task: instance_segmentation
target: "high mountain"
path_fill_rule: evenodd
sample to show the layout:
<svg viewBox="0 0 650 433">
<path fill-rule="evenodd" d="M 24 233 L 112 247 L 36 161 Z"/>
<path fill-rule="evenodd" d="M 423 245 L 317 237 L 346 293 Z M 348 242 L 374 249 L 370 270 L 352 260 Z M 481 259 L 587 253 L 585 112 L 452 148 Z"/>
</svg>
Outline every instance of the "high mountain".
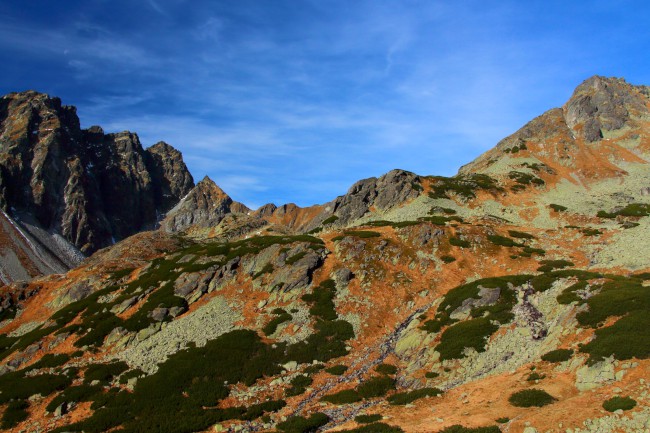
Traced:
<svg viewBox="0 0 650 433">
<path fill-rule="evenodd" d="M 345 195 L 319 206 L 266 205 L 254 211 L 236 202 L 209 179 L 174 189 L 159 230 L 141 232 L 100 250 L 67 273 L 11 284 L 0 289 L 2 319 L 0 334 L 2 427 L 11 431 L 160 432 L 227 431 L 313 432 L 317 431 L 486 433 L 507 432 L 642 432 L 650 429 L 650 341 L 648 337 L 650 302 L 650 95 L 647 87 L 628 84 L 624 80 L 596 76 L 582 83 L 563 107 L 548 110 L 450 177 L 418 175 L 400 170 L 357 182 Z M 180 163 L 162 173 L 182 172 Z M 24 209 L 38 218 L 35 206 Z"/>
<path fill-rule="evenodd" d="M 71 265 L 79 263 L 80 252 L 87 255 L 140 231 L 153 228 L 161 216 L 177 203 L 195 184 L 178 151 L 162 141 L 144 150 L 136 134 L 125 132 L 106 135 L 98 125 L 82 130 L 74 107 L 62 105 L 60 99 L 29 91 L 6 95 L 0 101 L 0 206 L 2 210 L 2 232 L 7 241 L 2 244 L 4 259 L 2 269 L 6 281 L 64 270 Z"/>
</svg>

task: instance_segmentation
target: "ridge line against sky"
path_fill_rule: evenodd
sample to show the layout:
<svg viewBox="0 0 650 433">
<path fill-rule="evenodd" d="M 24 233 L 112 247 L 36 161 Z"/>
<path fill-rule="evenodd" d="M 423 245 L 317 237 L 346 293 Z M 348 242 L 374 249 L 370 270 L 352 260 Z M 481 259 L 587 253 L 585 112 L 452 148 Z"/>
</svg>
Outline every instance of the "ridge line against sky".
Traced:
<svg viewBox="0 0 650 433">
<path fill-rule="evenodd" d="M 83 128 L 97 123 L 109 132 L 128 130 L 138 133 L 145 147 L 163 139 L 180 150 L 195 179 L 208 175 L 233 198 L 255 208 L 267 202 L 307 204 L 324 203 L 345 192 L 355 181 L 399 168 L 422 174 L 454 175 L 459 168 L 544 111 L 562 105 L 580 82 L 592 75 L 622 76 L 634 84 L 650 84 L 647 19 L 650 15 L 649 2 L 563 1 L 503 1 L 491 6 L 479 1 L 338 1 L 297 0 L 217 2 L 198 0 L 82 0 L 56 2 L 9 0 L 0 4 L 0 59 L 5 68 L 0 79 L 0 93 L 32 89 L 61 97 L 64 104 L 77 106 Z"/>
</svg>

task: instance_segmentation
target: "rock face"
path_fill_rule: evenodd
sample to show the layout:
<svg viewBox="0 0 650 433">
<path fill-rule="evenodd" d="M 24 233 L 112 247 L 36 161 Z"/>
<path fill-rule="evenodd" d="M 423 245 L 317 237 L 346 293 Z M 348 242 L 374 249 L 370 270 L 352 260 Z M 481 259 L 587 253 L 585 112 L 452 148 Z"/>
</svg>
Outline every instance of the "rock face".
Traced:
<svg viewBox="0 0 650 433">
<path fill-rule="evenodd" d="M 43 229 L 61 234 L 65 239 L 87 254 L 147 228 L 153 227 L 161 214 L 167 211 L 191 189 L 193 181 L 178 151 L 165 143 L 159 143 L 147 150 L 143 149 L 137 135 L 129 132 L 106 134 L 98 125 L 82 131 L 74 107 L 62 105 L 60 99 L 32 91 L 6 95 L 0 101 L 0 206 L 13 216 L 24 214 L 32 216 Z"/>
<path fill-rule="evenodd" d="M 187 196 L 172 209 L 169 212 L 161 225 L 163 229 L 169 232 L 176 232 L 181 231 L 191 226 L 196 226 L 205 228 L 217 225 L 227 215 L 231 213 L 247 213 L 251 211 L 243 204 L 235 202 L 208 177 L 206 176 L 191 190 Z"/>
<path fill-rule="evenodd" d="M 576 131 L 588 142 L 600 140 L 603 136 L 602 130 L 610 131 L 622 128 L 630 119 L 632 114 L 645 113 L 649 112 L 644 100 L 648 93 L 648 88 L 644 86 L 632 86 L 621 79 L 594 76 L 585 81 L 575 90 L 573 95 L 564 107 L 566 121 L 569 127 Z"/>
<path fill-rule="evenodd" d="M 511 170 L 521 170 L 523 159 L 537 164 L 536 169 L 551 174 L 578 177 L 584 182 L 623 175 L 626 171 L 620 166 L 616 165 L 616 161 L 635 161 L 635 154 L 647 153 L 647 146 L 637 138 L 643 136 L 647 127 L 647 118 L 650 113 L 647 102 L 650 91 L 648 87 L 628 84 L 623 79 L 595 76 L 586 80 L 576 88 L 571 98 L 560 108 L 551 109 L 529 122 L 518 131 L 502 140 L 493 148 L 459 170 L 459 174 L 485 173 L 490 175 L 507 173 L 509 165 Z M 605 136 L 624 136 L 631 141 L 625 150 L 612 148 Z"/>
<path fill-rule="evenodd" d="M 341 223 L 346 223 L 362 217 L 373 207 L 380 211 L 389 209 L 401 204 L 410 199 L 417 197 L 419 193 L 417 186 L 420 180 L 419 176 L 403 170 L 393 170 L 378 178 L 370 178 L 359 181 L 352 186 L 345 195 L 338 197 L 329 205 L 338 216 Z"/>
<path fill-rule="evenodd" d="M 158 431 L 273 431 L 326 414 L 330 421 L 314 431 L 425 431 L 594 432 L 647 431 L 650 427 L 650 343 L 647 334 L 650 299 L 650 208 L 650 117 L 633 101 L 646 90 L 615 79 L 590 78 L 564 108 L 553 109 L 533 120 L 472 165 L 475 170 L 458 177 L 421 177 L 400 170 L 356 183 L 347 194 L 321 206 L 267 205 L 251 213 L 206 177 L 169 212 L 161 230 L 141 232 L 95 253 L 70 273 L 0 286 L 0 390 L 8 389 L 14 402 L 3 407 L 5 417 L 21 415 L 11 431 Z M 79 199 L 106 203 L 101 193 L 110 187 L 114 206 L 132 206 L 132 214 L 100 208 L 110 234 L 120 228 L 120 220 L 134 221 L 169 205 L 191 186 L 178 154 L 163 142 L 142 153 L 136 137 L 128 133 L 107 135 L 95 126 L 79 137 L 117 182 L 108 186 L 97 170 L 93 182 L 80 183 L 101 195 L 79 195 Z M 0 276 L 20 259 L 47 259 L 45 249 L 34 248 L 37 231 L 20 231 L 27 223 L 25 208 L 12 210 L 20 222 L 0 211 Z M 22 244 L 25 257 L 2 255 L 5 239 Z M 584 130 L 591 119 L 603 138 L 599 139 Z M 361 426 L 362 415 L 388 423 Z M 39 185 L 28 183 L 32 197 Z"/>
</svg>

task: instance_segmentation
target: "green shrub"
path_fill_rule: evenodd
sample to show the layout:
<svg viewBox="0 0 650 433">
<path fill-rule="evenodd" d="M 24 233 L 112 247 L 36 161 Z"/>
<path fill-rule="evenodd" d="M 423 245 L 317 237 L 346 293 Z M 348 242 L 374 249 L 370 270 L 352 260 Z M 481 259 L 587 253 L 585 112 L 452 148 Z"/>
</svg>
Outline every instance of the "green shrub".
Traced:
<svg viewBox="0 0 650 433">
<path fill-rule="evenodd" d="M 523 246 L 512 239 L 498 235 L 488 235 L 487 238 L 490 242 L 496 245 L 508 247 L 514 247 Z"/>
<path fill-rule="evenodd" d="M 366 424 L 375 422 L 379 421 L 383 418 L 382 415 L 378 414 L 372 414 L 370 415 L 359 415 L 354 418 L 355 421 L 360 424 Z"/>
<path fill-rule="evenodd" d="M 596 328 L 595 339 L 582 347 L 580 351 L 591 354 L 588 362 L 592 363 L 612 355 L 617 359 L 644 358 L 650 357 L 650 336 L 646 331 L 650 325 L 650 317 L 647 313 L 650 308 L 650 290 L 643 286 L 641 279 L 616 276 L 606 276 L 611 280 L 604 283 L 598 292 L 585 301 L 588 306 L 588 311 L 583 311 L 576 316 L 578 321 L 581 325 Z M 601 328 L 609 317 L 620 317 L 616 322 L 607 327 Z"/>
<path fill-rule="evenodd" d="M 418 221 L 423 222 L 428 222 L 435 225 L 443 226 L 450 222 L 454 221 L 459 222 L 463 222 L 462 218 L 456 216 L 444 217 L 446 216 L 433 215 L 435 216 L 422 217 L 418 218 Z"/>
<path fill-rule="evenodd" d="M 286 259 L 285 263 L 288 265 L 292 265 L 294 264 L 304 257 L 307 253 L 308 252 L 305 251 L 298 253 Z"/>
<path fill-rule="evenodd" d="M 563 212 L 567 210 L 568 208 L 564 206 L 557 204 L 550 204 L 549 207 L 550 207 L 556 212 Z"/>
<path fill-rule="evenodd" d="M 591 228 L 584 228 L 580 230 L 581 233 L 586 236 L 597 236 L 603 233 L 600 230 Z"/>
<path fill-rule="evenodd" d="M 485 352 L 486 339 L 498 329 L 498 325 L 493 324 L 489 318 L 482 317 L 454 324 L 445 330 L 442 335 L 439 343 L 435 350 L 439 352 L 441 360 L 456 359 L 463 357 L 465 348 L 473 348 L 478 352 Z"/>
<path fill-rule="evenodd" d="M 500 417 L 495 420 L 496 422 L 502 424 L 506 423 L 510 421 L 510 418 L 506 417 Z"/>
<path fill-rule="evenodd" d="M 377 232 L 365 230 L 346 230 L 343 234 L 332 239 L 334 241 L 339 241 L 348 236 L 360 238 L 373 238 L 382 236 Z"/>
<path fill-rule="evenodd" d="M 5 409 L 2 419 L 1 427 L 4 429 L 10 429 L 16 426 L 21 422 L 27 419 L 29 415 L 27 411 L 28 405 L 27 401 L 23 400 L 14 400 L 9 403 Z"/>
<path fill-rule="evenodd" d="M 496 426 L 470 428 L 459 425 L 452 425 L 440 431 L 439 433 L 499 433 L 502 431 Z"/>
<path fill-rule="evenodd" d="M 321 401 L 323 401 L 335 404 L 349 404 L 363 400 L 361 396 L 357 391 L 352 389 L 343 390 L 333 394 L 327 395 L 321 398 Z"/>
<path fill-rule="evenodd" d="M 564 362 L 570 360 L 574 352 L 574 351 L 570 349 L 557 349 L 546 353 L 540 358 L 544 361 L 553 363 Z"/>
<path fill-rule="evenodd" d="M 265 274 L 268 274 L 273 272 L 274 271 L 274 267 L 271 263 L 267 263 L 261 270 L 254 274 L 252 278 L 254 280 Z"/>
<path fill-rule="evenodd" d="M 471 312 L 472 317 L 476 318 L 486 315 L 491 320 L 495 320 L 503 324 L 509 322 L 513 317 L 511 310 L 515 303 L 514 291 L 510 289 L 509 285 L 519 286 L 525 283 L 532 277 L 529 275 L 518 275 L 516 276 L 508 276 L 487 278 L 478 280 L 456 287 L 448 292 L 443 298 L 434 319 L 429 320 L 422 324 L 421 328 L 429 332 L 438 332 L 445 326 L 453 323 L 449 316 L 452 312 L 462 305 L 466 300 L 471 298 L 478 299 L 478 295 L 480 287 L 489 288 L 500 288 L 501 292 L 497 303 L 493 305 L 474 308 Z"/>
<path fill-rule="evenodd" d="M 534 248 L 527 246 L 525 246 L 520 254 L 522 256 L 527 257 L 531 257 L 533 253 L 539 255 L 544 256 L 546 251 L 540 248 Z"/>
<path fill-rule="evenodd" d="M 528 378 L 527 376 L 527 381 L 531 381 L 529 382 L 540 380 L 546 377 L 536 372 L 533 373 L 529 374 Z"/>
<path fill-rule="evenodd" d="M 359 385 L 356 389 L 359 394 L 364 398 L 371 398 L 380 397 L 384 395 L 389 391 L 395 388 L 395 380 L 387 376 L 382 376 L 378 377 L 374 377 L 363 383 Z"/>
<path fill-rule="evenodd" d="M 317 431 L 321 427 L 329 422 L 329 417 L 322 413 L 318 412 L 313 414 L 308 418 L 300 416 L 292 416 L 285 421 L 278 424 L 277 427 L 280 431 L 287 433 L 312 433 Z"/>
<path fill-rule="evenodd" d="M 211 425 L 222 420 L 250 418 L 261 411 L 270 410 L 283 402 L 269 402 L 250 408 L 204 409 L 205 406 L 213 407 L 230 392 L 224 383 L 242 383 L 249 386 L 262 377 L 280 373 L 279 364 L 287 362 L 284 345 L 271 346 L 263 344 L 255 332 L 246 330 L 236 330 L 223 335 L 201 347 L 188 348 L 171 355 L 164 363 L 160 364 L 157 372 L 138 380 L 133 392 L 110 392 L 101 394 L 102 399 L 94 398 L 93 406 L 98 410 L 89 418 L 64 429 L 73 431 L 102 432 L 121 425 L 121 431 L 130 433 L 135 431 L 188 432 L 205 430 Z"/>
<path fill-rule="evenodd" d="M 305 368 L 304 371 L 305 374 L 314 374 L 318 372 L 323 369 L 324 369 L 324 366 L 321 364 L 314 364 Z"/>
<path fill-rule="evenodd" d="M 615 396 L 605 401 L 602 406 L 606 410 L 610 412 L 614 412 L 618 410 L 629 410 L 633 409 L 636 405 L 636 401 L 629 397 L 625 397 Z"/>
<path fill-rule="evenodd" d="M 123 269 L 111 272 L 111 277 L 115 280 L 119 280 L 131 274 L 135 269 L 136 268 L 125 268 Z"/>
<path fill-rule="evenodd" d="M 75 402 L 90 401 L 98 394 L 102 393 L 103 389 L 100 385 L 93 386 L 83 384 L 83 385 L 68 387 L 62 393 L 57 396 L 47 405 L 46 410 L 52 414 L 58 406 L 66 402 Z"/>
<path fill-rule="evenodd" d="M 536 276 L 529 281 L 534 290 L 538 292 L 543 292 L 551 289 L 557 278 L 554 274 L 548 273 Z"/>
<path fill-rule="evenodd" d="M 354 429 L 344 430 L 339 430 L 338 433 L 404 433 L 401 428 L 397 426 L 393 426 L 383 423 L 371 423 Z"/>
<path fill-rule="evenodd" d="M 311 385 L 313 381 L 310 377 L 303 375 L 299 375 L 294 378 L 291 382 L 291 387 L 286 392 L 286 396 L 296 396 L 304 393 L 307 387 Z"/>
<path fill-rule="evenodd" d="M 119 383 L 124 385 L 128 383 L 129 379 L 135 378 L 137 377 L 138 378 L 144 375 L 145 373 L 141 370 L 137 368 L 134 369 L 129 371 L 121 375 L 120 374 Z"/>
<path fill-rule="evenodd" d="M 439 258 L 445 263 L 451 263 L 457 260 L 456 259 L 456 258 L 452 256 L 448 255 L 443 255 Z"/>
<path fill-rule="evenodd" d="M 71 376 L 60 374 L 43 374 L 31 376 L 25 376 L 25 370 L 14 371 L 0 376 L 0 404 L 6 403 L 12 400 L 24 400 L 35 394 L 40 394 L 43 396 L 47 396 L 56 391 L 62 390 L 66 388 L 71 384 L 72 380 Z"/>
<path fill-rule="evenodd" d="M 577 294 L 578 290 L 579 291 L 585 290 L 588 285 L 588 281 L 579 281 L 574 284 L 563 290 L 561 294 L 557 296 L 558 303 L 565 305 L 574 302 L 580 302 L 583 300 Z"/>
<path fill-rule="evenodd" d="M 600 218 L 612 219 L 616 217 L 616 213 L 609 213 L 605 211 L 601 210 L 597 212 L 596 216 Z"/>
<path fill-rule="evenodd" d="M 597 216 L 601 218 L 605 218 L 612 219 L 618 216 L 633 217 L 644 217 L 650 215 L 650 204 L 631 203 L 622 209 L 616 211 L 610 212 L 602 211 L 598 211 Z"/>
<path fill-rule="evenodd" d="M 322 223 L 324 225 L 330 224 L 333 223 L 339 219 L 339 217 L 335 215 L 331 215 L 331 216 L 325 219 Z"/>
<path fill-rule="evenodd" d="M 650 272 L 643 272 L 635 274 L 631 277 L 636 278 L 637 278 L 645 281 L 650 280 Z"/>
<path fill-rule="evenodd" d="M 515 393 L 510 396 L 509 401 L 513 406 L 520 407 L 541 407 L 552 403 L 557 400 L 545 391 L 538 389 L 527 389 Z"/>
<path fill-rule="evenodd" d="M 344 365 L 335 365 L 333 366 L 325 369 L 326 372 L 330 374 L 339 376 L 343 374 L 347 371 L 348 367 Z"/>
<path fill-rule="evenodd" d="M 471 246 L 470 242 L 466 240 L 464 240 L 458 237 L 450 237 L 449 240 L 450 245 L 455 246 L 462 248 L 467 248 Z"/>
<path fill-rule="evenodd" d="M 619 319 L 612 325 L 595 331 L 595 339 L 581 347 L 581 352 L 588 353 L 590 356 L 588 363 L 592 364 L 607 357 L 612 356 L 619 360 L 623 360 L 635 358 L 644 359 L 650 358 L 650 335 L 647 331 L 650 327 L 650 317 L 646 311 L 635 311 Z"/>
<path fill-rule="evenodd" d="M 409 404 L 418 399 L 426 397 L 431 397 L 441 395 L 442 391 L 436 388 L 420 388 L 422 389 L 412 390 L 414 391 L 397 393 L 392 395 L 387 398 L 388 402 L 392 405 L 404 405 Z"/>
<path fill-rule="evenodd" d="M 328 282 L 332 280 L 326 280 L 327 282 L 323 282 L 317 287 L 313 289 L 312 293 L 303 295 L 301 299 L 306 302 L 312 304 L 312 305 L 309 311 L 312 316 L 317 317 L 323 320 L 335 320 L 337 317 L 333 300 L 335 296 L 335 289 Z"/>
<path fill-rule="evenodd" d="M 28 368 L 31 370 L 45 368 L 53 368 L 61 366 L 68 362 L 71 356 L 67 354 L 45 354 L 40 360 L 33 364 Z"/>
<path fill-rule="evenodd" d="M 531 174 L 517 171 L 513 171 L 509 173 L 509 178 L 521 185 L 528 185 L 532 184 L 537 185 L 543 185 L 546 183 L 542 179 L 538 177 Z"/>
<path fill-rule="evenodd" d="M 439 377 L 440 374 L 436 372 L 427 372 L 426 371 L 425 376 L 427 379 L 431 379 Z"/>
<path fill-rule="evenodd" d="M 84 383 L 89 383 L 95 380 L 102 382 L 108 382 L 128 369 L 128 365 L 122 361 L 108 364 L 92 364 L 87 367 L 84 376 Z"/>
<path fill-rule="evenodd" d="M 484 174 L 471 174 L 469 175 L 461 175 L 449 178 L 440 176 L 431 177 L 432 183 L 432 191 L 429 192 L 429 197 L 436 199 L 440 199 L 451 198 L 454 194 L 464 199 L 475 199 L 477 190 L 488 190 L 494 192 L 502 191 L 494 179 Z"/>
<path fill-rule="evenodd" d="M 589 311 L 578 313 L 577 318 L 580 324 L 586 326 L 596 327 L 603 322 L 609 317 L 616 316 L 624 316 L 634 311 L 641 310 L 647 311 L 650 310 L 650 290 L 643 286 L 641 281 L 634 279 L 620 279 L 617 281 L 609 281 L 603 284 L 599 292 L 587 300 Z"/>
<path fill-rule="evenodd" d="M 574 263 L 566 260 L 543 260 L 539 262 L 543 265 L 536 270 L 539 272 L 549 272 L 558 269 L 564 268 L 570 266 L 574 266 Z"/>
<path fill-rule="evenodd" d="M 375 368 L 376 371 L 382 374 L 391 375 L 393 375 L 397 373 L 397 367 L 391 364 L 382 363 L 382 364 L 377 365 Z"/>
<path fill-rule="evenodd" d="M 279 325 L 286 322 L 291 320 L 292 316 L 284 310 L 278 309 L 281 311 L 278 312 L 274 310 L 274 314 L 277 316 L 267 323 L 262 329 L 263 333 L 267 336 L 269 336 L 276 332 Z"/>
<path fill-rule="evenodd" d="M 525 239 L 535 239 L 535 236 L 531 235 L 531 234 L 519 231 L 512 230 L 508 230 L 509 235 L 514 238 Z"/>
</svg>

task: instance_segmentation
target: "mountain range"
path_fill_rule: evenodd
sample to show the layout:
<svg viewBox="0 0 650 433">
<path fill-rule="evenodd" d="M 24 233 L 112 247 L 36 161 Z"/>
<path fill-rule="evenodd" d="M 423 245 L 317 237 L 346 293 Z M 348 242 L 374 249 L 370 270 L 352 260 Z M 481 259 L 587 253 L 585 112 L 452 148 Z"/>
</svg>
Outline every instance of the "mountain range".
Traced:
<svg viewBox="0 0 650 433">
<path fill-rule="evenodd" d="M 593 76 L 579 85 L 566 103 L 539 116 L 449 177 L 418 175 L 401 169 L 357 182 L 344 194 L 325 204 L 308 207 L 267 204 L 254 211 L 237 202 L 207 177 L 195 184 L 178 151 L 162 141 L 145 150 L 134 132 L 106 133 L 98 126 L 81 130 L 75 108 L 62 105 L 60 99 L 32 91 L 5 95 L 0 101 L 0 277 L 0 395 L 3 429 L 14 431 L 306 432 L 327 431 L 382 432 L 641 432 L 650 430 L 650 339 L 647 332 L 650 326 L 650 87 L 629 84 L 624 79 Z"/>
</svg>

